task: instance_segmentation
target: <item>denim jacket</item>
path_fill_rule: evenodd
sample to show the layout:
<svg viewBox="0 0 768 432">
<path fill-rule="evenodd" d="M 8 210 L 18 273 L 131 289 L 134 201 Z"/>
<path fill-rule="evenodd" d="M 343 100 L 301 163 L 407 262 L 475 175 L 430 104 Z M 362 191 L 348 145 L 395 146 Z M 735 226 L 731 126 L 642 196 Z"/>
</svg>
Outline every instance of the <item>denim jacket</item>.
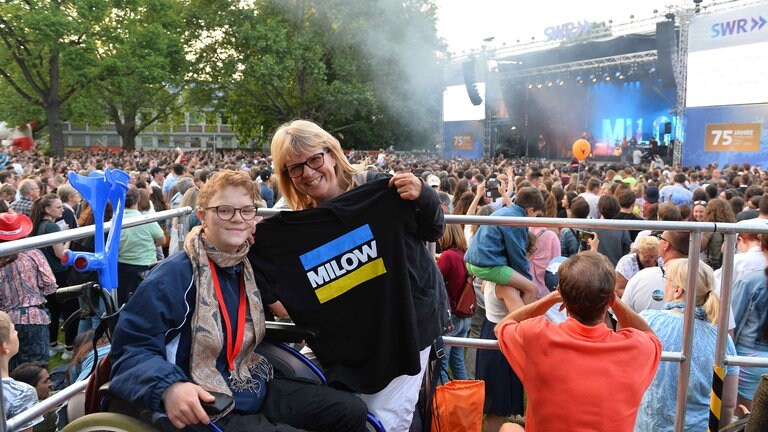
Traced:
<svg viewBox="0 0 768 432">
<path fill-rule="evenodd" d="M 755 349 L 768 352 L 768 341 L 760 338 L 768 315 L 768 289 L 765 271 L 760 270 L 747 274 L 735 282 L 733 288 L 731 305 L 733 310 L 736 325 L 734 339 L 736 346 Z"/>
<path fill-rule="evenodd" d="M 528 238 L 528 228 L 523 226 L 511 226 L 481 225 L 471 243 L 468 250 L 465 254 L 465 261 L 479 267 L 487 267 L 508 266 L 530 280 L 529 265 L 526 253 L 526 246 Z M 492 216 L 503 216 L 526 217 L 525 209 L 513 203 L 494 212 Z"/>
</svg>

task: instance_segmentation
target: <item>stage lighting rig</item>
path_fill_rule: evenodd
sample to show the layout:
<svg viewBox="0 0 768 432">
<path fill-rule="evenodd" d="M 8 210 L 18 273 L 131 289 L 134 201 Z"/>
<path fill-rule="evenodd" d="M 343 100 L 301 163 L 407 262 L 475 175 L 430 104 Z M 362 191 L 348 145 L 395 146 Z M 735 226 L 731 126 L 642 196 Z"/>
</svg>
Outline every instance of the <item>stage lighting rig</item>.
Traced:
<svg viewBox="0 0 768 432">
<path fill-rule="evenodd" d="M 597 76 L 595 74 L 591 74 L 589 78 L 592 83 L 596 83 L 598 80 Z"/>
<path fill-rule="evenodd" d="M 578 84 L 583 84 L 584 82 L 584 78 L 581 76 L 577 76 L 576 80 Z"/>
</svg>

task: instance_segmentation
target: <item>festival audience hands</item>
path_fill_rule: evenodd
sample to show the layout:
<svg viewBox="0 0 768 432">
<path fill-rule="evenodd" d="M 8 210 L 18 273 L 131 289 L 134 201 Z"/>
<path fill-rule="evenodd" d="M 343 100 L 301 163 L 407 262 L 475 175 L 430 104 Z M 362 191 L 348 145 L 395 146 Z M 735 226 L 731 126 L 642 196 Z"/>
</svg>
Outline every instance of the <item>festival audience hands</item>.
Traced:
<svg viewBox="0 0 768 432">
<path fill-rule="evenodd" d="M 176 428 L 181 429 L 187 426 L 199 423 L 208 424 L 210 420 L 208 415 L 204 410 L 201 404 L 201 400 L 205 402 L 212 402 L 215 400 L 214 396 L 204 390 L 199 386 L 190 382 L 176 382 L 167 388 L 163 394 L 163 403 L 169 419 Z"/>
<path fill-rule="evenodd" d="M 484 196 L 486 189 L 486 182 L 484 181 L 480 183 L 478 183 L 476 189 L 477 187 L 476 194 L 478 196 Z"/>
</svg>

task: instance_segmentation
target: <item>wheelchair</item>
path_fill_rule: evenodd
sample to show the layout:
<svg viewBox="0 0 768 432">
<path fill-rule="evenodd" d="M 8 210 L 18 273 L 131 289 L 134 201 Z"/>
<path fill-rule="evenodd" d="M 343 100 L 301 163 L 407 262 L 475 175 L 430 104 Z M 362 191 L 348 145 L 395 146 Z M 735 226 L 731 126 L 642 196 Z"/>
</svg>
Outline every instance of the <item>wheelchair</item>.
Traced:
<svg viewBox="0 0 768 432">
<path fill-rule="evenodd" d="M 109 383 L 105 381 L 110 367 L 107 358 L 95 361 L 91 373 L 91 379 L 96 381 L 82 394 L 78 395 L 70 400 L 67 411 L 70 422 L 60 432 L 93 431 L 136 432 L 178 432 L 164 413 L 153 412 L 118 398 L 109 391 Z M 318 385 L 326 385 L 327 381 L 319 367 L 288 344 L 299 343 L 314 336 L 312 331 L 299 328 L 292 324 L 272 322 L 267 322 L 265 339 L 257 346 L 257 352 L 269 360 L 275 371 L 285 376 L 302 378 Z M 56 294 L 61 300 L 77 296 L 82 300 L 83 308 L 79 313 L 73 315 L 86 316 L 97 309 L 92 305 L 98 304 L 99 299 L 106 300 L 107 310 L 102 319 L 105 324 L 102 331 L 111 334 L 119 312 L 108 298 L 109 294 L 95 283 L 91 282 L 86 284 L 58 289 Z M 214 403 L 202 405 L 207 413 L 213 417 L 230 408 L 233 402 L 230 396 L 218 394 Z M 223 431 L 214 421 L 207 425 L 194 425 L 181 430 L 185 432 Z M 366 430 L 370 432 L 384 432 L 384 426 L 369 412 Z M 84 415 L 83 404 L 96 398 L 101 399 L 99 411 Z M 98 340 L 101 335 L 98 330 L 93 341 Z"/>
</svg>

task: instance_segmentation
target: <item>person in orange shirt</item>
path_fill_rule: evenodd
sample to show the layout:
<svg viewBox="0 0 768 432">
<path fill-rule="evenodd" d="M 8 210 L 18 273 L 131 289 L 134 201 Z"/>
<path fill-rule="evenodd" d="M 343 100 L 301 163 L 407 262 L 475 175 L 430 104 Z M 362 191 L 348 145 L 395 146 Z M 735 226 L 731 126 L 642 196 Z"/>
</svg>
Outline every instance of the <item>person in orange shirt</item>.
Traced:
<svg viewBox="0 0 768 432">
<path fill-rule="evenodd" d="M 632 431 L 643 395 L 655 376 L 662 351 L 661 343 L 641 317 L 621 302 L 614 291 L 615 279 L 614 270 L 607 257 L 587 250 L 571 257 L 560 265 L 558 289 L 541 299 L 514 311 L 501 320 L 494 329 L 502 352 L 525 387 L 528 397 L 525 430 L 529 432 L 561 430 L 575 432 L 591 430 Z M 551 323 L 543 314 L 562 300 L 569 319 L 559 324 Z M 619 330 L 614 332 L 604 324 L 604 317 L 610 307 L 618 320 Z M 516 424 L 506 423 L 499 432 L 514 432 L 524 430 Z M 610 391 L 613 397 L 605 399 L 605 394 Z"/>
</svg>

